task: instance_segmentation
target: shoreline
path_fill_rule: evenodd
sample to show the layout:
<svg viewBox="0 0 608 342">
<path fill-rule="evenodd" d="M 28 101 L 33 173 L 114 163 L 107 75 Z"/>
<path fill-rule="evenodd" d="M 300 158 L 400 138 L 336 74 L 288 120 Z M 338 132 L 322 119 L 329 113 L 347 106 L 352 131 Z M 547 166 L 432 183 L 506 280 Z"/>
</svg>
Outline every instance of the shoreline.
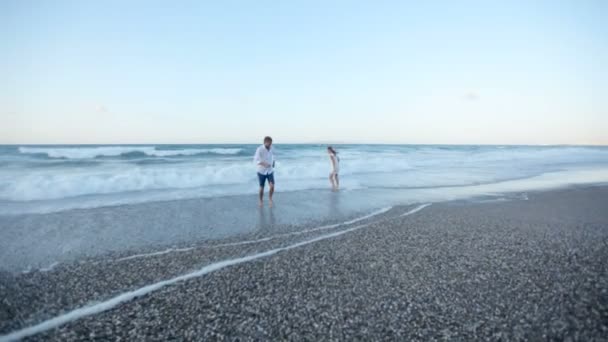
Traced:
<svg viewBox="0 0 608 342">
<path fill-rule="evenodd" d="M 11 270 L 0 268 L 0 272 L 6 272 L 14 274 L 20 273 L 25 274 L 33 272 L 45 272 L 59 265 L 66 264 L 103 262 L 103 260 L 112 259 L 120 260 L 133 258 L 142 255 L 166 254 L 167 253 L 185 251 L 206 246 L 212 248 L 222 244 L 238 244 L 243 240 L 266 239 L 270 232 L 264 229 L 260 231 L 236 233 L 232 235 L 204 238 L 193 243 L 189 241 L 178 241 L 168 244 L 159 243 L 149 244 L 139 247 L 133 247 L 114 251 L 110 250 L 98 255 L 82 255 L 76 260 L 53 260 L 46 264 L 35 267 L 30 265 L 20 270 L 15 269 Z M 608 188 L 608 183 L 600 182 L 589 184 L 568 184 L 548 189 L 520 190 L 479 194 L 468 197 L 431 202 L 436 204 L 445 203 L 468 203 L 503 202 L 517 200 L 528 200 L 529 194 L 542 194 L 547 192 L 594 188 Z M 290 234 L 299 234 L 299 232 L 310 230 L 311 227 L 338 226 L 368 215 L 365 211 L 357 212 L 359 216 L 351 214 L 346 221 L 326 220 L 316 221 L 306 224 L 269 226 L 271 232 L 275 235 Z M 405 208 L 418 203 L 390 205 L 391 208 Z M 175 201 L 159 201 L 152 204 L 168 204 Z M 123 205 L 103 207 L 101 209 L 110 209 L 122 207 Z M 86 211 L 91 209 L 71 209 L 68 211 Z M 254 198 L 254 194 L 248 197 Z M 374 211 L 370 212 L 375 216 Z M 268 209 L 264 206 L 263 210 Z"/>
<path fill-rule="evenodd" d="M 424 190 L 442 190 L 446 191 L 470 188 L 488 187 L 489 191 L 501 193 L 524 191 L 548 191 L 580 186 L 608 185 L 608 178 L 604 176 L 597 176 L 598 172 L 605 174 L 608 170 L 605 166 L 599 167 L 597 165 L 586 169 L 560 170 L 545 171 L 525 176 L 476 183 L 429 186 L 416 186 L 380 187 L 376 189 L 385 190 L 413 191 Z M 135 207 L 150 205 L 161 206 L 168 206 L 177 201 L 191 202 L 206 201 L 217 199 L 224 201 L 239 201 L 244 197 L 256 197 L 250 194 L 257 189 L 253 188 L 250 192 L 240 193 L 212 194 L 202 196 L 198 190 L 194 193 L 182 197 L 168 198 L 157 197 L 157 194 L 149 193 L 141 199 L 134 202 L 117 200 L 100 205 L 89 203 L 93 198 L 86 195 L 62 199 L 67 201 L 80 203 L 76 206 L 65 205 L 56 207 L 47 205 L 37 209 L 29 209 L 20 211 L 6 210 L 0 212 L 0 217 L 17 217 L 27 215 L 46 215 L 93 210 L 110 210 L 126 206 Z M 573 176 L 577 179 L 567 182 L 557 182 L 553 184 L 534 184 L 535 181 L 547 177 L 561 176 Z M 324 185 L 318 188 L 312 188 L 292 190 L 277 190 L 276 194 L 289 196 L 298 192 L 307 192 L 318 193 L 329 189 Z M 5 205 L 16 208 L 23 207 L 22 202 L 7 201 Z M 505 184 L 519 184 L 519 189 L 510 190 L 506 188 L 500 188 Z M 364 187 L 355 187 L 351 189 L 342 188 L 347 191 L 353 191 L 370 190 Z M 39 205 L 49 200 L 33 200 L 31 202 Z M 524 184 L 532 180 L 532 185 L 522 186 L 519 182 Z M 97 195 L 113 197 L 113 194 L 99 194 Z M 459 197 L 465 198 L 468 196 L 458 193 Z M 585 180 L 584 177 L 592 177 L 591 181 Z M 493 186 L 498 186 L 498 190 L 491 190 Z M 531 186 L 531 190 L 526 190 L 526 186 Z M 569 175 L 565 172 L 572 172 L 574 175 Z M 441 201 L 449 201 L 454 199 L 444 199 Z"/>
<path fill-rule="evenodd" d="M 335 194 L 330 191 L 304 191 L 280 193 L 273 211 L 265 207 L 261 210 L 251 204 L 256 201 L 255 195 L 189 199 L 112 206 L 47 213 L 10 215 L 0 215 L 0 226 L 4 227 L 0 232 L 0 271 L 30 271 L 47 268 L 54 263 L 67 263 L 110 255 L 137 254 L 190 247 L 193 241 L 198 244 L 202 241 L 238 240 L 245 236 L 262 236 L 266 234 L 302 229 L 315 225 L 339 223 L 367 213 L 372 209 L 429 202 L 443 202 L 457 200 L 492 199 L 503 196 L 508 200 L 528 193 L 582 187 L 608 185 L 604 180 L 608 173 L 586 169 L 572 174 L 573 178 L 565 181 L 560 173 L 547 173 L 541 176 L 504 182 L 447 188 L 404 189 L 387 189 L 345 190 Z"/>
<path fill-rule="evenodd" d="M 408 242 L 407 237 L 400 228 L 435 229 L 440 237 L 448 233 L 454 234 L 453 227 L 467 227 L 461 221 L 464 214 L 475 216 L 475 220 L 467 223 L 472 226 L 495 227 L 489 233 L 478 227 L 474 231 L 483 237 L 487 234 L 501 235 L 505 229 L 512 232 L 522 228 L 517 225 L 527 226 L 530 230 L 518 234 L 538 239 L 538 235 L 532 234 L 536 230 L 545 230 L 545 237 L 554 233 L 550 225 L 563 225 L 561 234 L 568 234 L 585 243 L 592 244 L 586 236 L 576 236 L 576 230 L 568 230 L 581 225 L 593 230 L 600 238 L 608 239 L 608 232 L 606 226 L 608 219 L 605 214 L 596 210 L 606 209 L 606 205 L 592 201 L 599 199 L 608 204 L 608 187 L 602 185 L 576 186 L 567 189 L 533 192 L 527 192 L 529 200 L 516 200 L 494 202 L 456 201 L 437 203 L 413 215 L 402 218 L 398 216 L 406 212 L 407 207 L 394 208 L 378 218 L 372 217 L 361 221 L 367 228 L 338 237 L 334 240 L 321 241 L 312 245 L 271 256 L 269 261 L 257 262 L 234 266 L 218 272 L 167 287 L 127 303 L 112 310 L 64 325 L 53 331 L 34 336 L 34 339 L 45 337 L 51 339 L 72 339 L 79 336 L 78 330 L 95 331 L 96 322 L 100 319 L 105 322 L 102 326 L 108 327 L 109 321 L 102 317 L 119 317 L 136 305 L 140 310 L 131 313 L 137 316 L 146 314 L 146 306 L 141 306 L 140 301 L 147 302 L 156 298 L 167 298 L 168 293 L 186 291 L 196 284 L 207 284 L 201 293 L 217 291 L 225 295 L 215 299 L 222 301 L 240 296 L 240 285 L 247 287 L 252 285 L 238 277 L 233 280 L 235 288 L 225 293 L 208 284 L 213 278 L 234 277 L 235 272 L 255 272 L 250 269 L 260 270 L 260 265 L 288 263 L 280 267 L 264 266 L 272 269 L 270 274 L 265 271 L 261 273 L 262 277 L 253 277 L 258 281 L 265 284 L 273 281 L 266 279 L 269 275 L 272 279 L 277 274 L 293 278 L 295 270 L 315 268 L 318 261 L 325 262 L 326 254 L 342 253 L 347 258 L 356 258 L 359 252 L 372 250 L 382 255 L 392 251 L 376 267 L 385 268 L 394 263 L 391 258 L 399 259 L 398 246 L 378 232 L 396 234 L 397 238 Z M 302 240 L 298 234 L 279 241 L 268 240 L 249 245 L 226 246 L 215 249 L 195 247 L 182 253 L 171 253 L 161 254 L 148 258 L 126 260 L 122 263 L 104 262 L 89 264 L 60 264 L 45 272 L 36 272 L 11 277 L 6 274 L 2 276 L 1 289 L 9 300 L 14 302 L 1 311 L 9 312 L 9 317 L 1 317 L 0 334 L 5 334 L 56 316 L 67 309 L 74 309 L 95 301 L 122 293 L 127 289 L 133 289 L 174 276 L 179 276 L 207 264 L 223 260 L 244 257 L 252 254 L 296 244 Z M 334 259 L 332 263 L 326 264 L 326 268 L 341 275 L 343 281 L 347 281 L 357 286 L 357 278 L 351 279 L 339 265 L 344 261 Z M 72 299 L 68 300 L 68 305 L 57 304 L 52 301 L 65 302 L 64 293 L 45 293 L 42 289 L 56 289 L 63 288 L 71 292 Z M 435 269 L 440 260 L 431 259 L 418 264 L 425 265 L 420 271 L 424 272 L 425 267 Z M 319 285 L 309 284 L 304 291 L 321 291 L 325 285 L 322 281 Z M 562 218 L 558 220 L 547 217 L 539 217 L 539 211 L 548 211 Z M 606 245 L 603 245 L 597 262 L 607 262 Z M 349 229 L 348 225 L 334 227 L 322 232 L 324 234 Z M 411 273 L 411 265 L 402 262 L 397 264 L 401 266 L 401 273 Z M 531 251 L 523 248 L 522 252 L 548 253 L 550 261 L 551 251 L 542 249 Z M 82 289 L 97 291 L 99 297 L 91 298 L 87 291 L 78 291 Z M 305 234 L 307 239 L 314 239 L 320 233 L 312 231 Z M 272 332 L 258 336 L 262 338 L 281 337 Z M 596 300 L 607 300 L 608 295 L 595 293 Z M 604 272 L 597 277 L 604 285 L 608 281 Z M 608 315 L 605 307 L 599 306 L 594 309 L 604 315 Z M 324 250 L 318 245 L 333 245 L 336 250 Z M 499 223 L 488 221 L 488 217 L 481 217 L 479 213 L 488 214 Z M 171 302 L 171 306 L 163 303 L 162 307 L 169 310 L 178 303 Z M 121 336 L 120 329 L 105 337 Z M 307 250 L 322 259 L 313 258 L 302 250 Z M 439 239 L 436 243 L 449 245 L 450 241 Z M 432 253 L 433 248 L 420 251 L 438 257 Z M 509 249 L 516 248 L 508 243 L 501 248 Z M 346 269 L 359 268 L 354 265 L 343 265 Z M 571 250 L 566 250 L 566 257 L 571 259 Z M 299 286 L 295 283 L 292 295 L 299 293 L 295 289 Z M 217 336 L 228 336 L 216 329 Z M 517 243 L 526 245 L 525 241 L 516 238 Z M 353 245 L 360 246 L 361 251 L 353 250 Z M 527 206 L 532 206 L 536 209 L 528 212 Z M 578 253 L 586 253 L 585 249 L 577 249 Z M 468 260 L 472 265 L 481 261 Z M 462 251 L 453 250 L 457 257 Z M 327 269 L 320 269 L 321 274 L 327 273 Z M 376 253 L 370 253 L 369 258 L 376 257 Z M 428 245 L 430 241 L 424 240 L 422 245 Z M 364 271 L 363 281 L 369 276 Z M 293 254 L 299 255 L 303 260 L 299 260 Z M 30 289 L 29 294 L 21 289 Z M 417 286 L 410 290 L 421 290 Z M 374 237 L 361 240 L 364 236 Z M 498 240 L 488 246 L 495 246 Z M 119 328 L 110 324 L 113 330 Z M 589 204 L 586 208 L 581 201 Z M 317 274 L 309 274 L 313 279 Z M 44 302 L 46 306 L 36 306 Z M 368 337 L 378 336 L 369 333 Z M 368 245 L 361 245 L 365 240 Z M 39 286 L 39 293 L 34 289 Z M 122 324 L 129 324 L 121 319 Z M 422 284 L 422 288 L 430 286 Z M 542 238 L 537 243 L 543 243 Z M 244 338 L 249 335 L 239 335 Z M 591 210 L 595 205 L 596 211 Z M 440 274 L 433 275 L 441 278 Z M 31 305 L 29 309 L 24 305 Z M 348 292 L 347 288 L 341 289 Z M 194 310 L 200 314 L 200 310 Z"/>
</svg>

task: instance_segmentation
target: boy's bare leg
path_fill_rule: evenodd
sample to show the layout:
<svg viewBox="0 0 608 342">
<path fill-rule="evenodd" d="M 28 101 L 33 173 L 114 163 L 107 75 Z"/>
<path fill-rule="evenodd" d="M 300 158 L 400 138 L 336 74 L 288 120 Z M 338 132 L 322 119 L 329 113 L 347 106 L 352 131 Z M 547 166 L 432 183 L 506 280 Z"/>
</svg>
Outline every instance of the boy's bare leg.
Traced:
<svg viewBox="0 0 608 342">
<path fill-rule="evenodd" d="M 270 183 L 269 181 L 269 207 L 272 207 L 273 205 L 273 199 L 272 199 L 274 191 L 274 183 Z"/>
<path fill-rule="evenodd" d="M 264 187 L 260 187 L 259 192 L 259 206 L 262 207 L 263 205 L 263 199 L 264 191 Z"/>
</svg>

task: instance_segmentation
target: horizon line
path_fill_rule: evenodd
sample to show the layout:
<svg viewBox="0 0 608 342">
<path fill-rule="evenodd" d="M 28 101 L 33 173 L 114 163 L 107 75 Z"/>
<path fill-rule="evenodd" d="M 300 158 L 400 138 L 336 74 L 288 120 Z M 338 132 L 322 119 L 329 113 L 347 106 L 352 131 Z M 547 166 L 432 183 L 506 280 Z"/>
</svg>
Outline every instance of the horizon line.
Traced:
<svg viewBox="0 0 608 342">
<path fill-rule="evenodd" d="M 514 143 L 419 143 L 363 142 L 333 141 L 334 142 L 322 141 L 313 141 L 311 142 L 295 142 L 273 143 L 279 145 L 369 145 L 418 145 L 441 146 L 540 146 L 577 146 L 600 147 L 608 147 L 608 144 L 596 143 L 562 143 L 548 144 Z M 71 145 L 92 146 L 113 146 L 136 145 L 254 145 L 261 144 L 261 142 L 194 142 L 182 143 L 178 142 L 166 143 L 162 142 L 120 143 L 4 143 L 0 142 L 0 146 L 67 146 Z"/>
</svg>

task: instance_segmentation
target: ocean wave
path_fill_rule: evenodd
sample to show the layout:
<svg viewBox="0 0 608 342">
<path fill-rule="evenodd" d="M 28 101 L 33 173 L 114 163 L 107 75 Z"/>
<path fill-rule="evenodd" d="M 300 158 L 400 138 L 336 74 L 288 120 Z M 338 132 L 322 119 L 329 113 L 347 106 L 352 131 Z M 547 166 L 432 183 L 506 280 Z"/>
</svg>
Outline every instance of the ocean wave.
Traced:
<svg viewBox="0 0 608 342">
<path fill-rule="evenodd" d="M 4 179 L 0 172 L 0 200 L 26 201 L 35 200 L 49 200 L 87 195 L 170 189 L 178 189 L 240 185 L 244 189 L 256 184 L 256 169 L 253 161 L 248 158 L 245 160 L 202 160 L 179 163 L 148 163 L 144 164 L 108 163 L 104 165 L 91 167 L 65 168 L 60 172 L 54 168 L 32 168 L 26 173 L 7 173 Z M 296 187 L 300 189 L 316 188 L 326 184 L 330 166 L 326 158 L 309 159 L 277 161 L 276 172 L 282 183 L 281 189 Z M 408 162 L 404 160 L 382 161 L 376 158 L 369 158 L 365 160 L 345 160 L 342 170 L 343 176 L 370 174 L 378 177 L 386 173 L 412 170 Z"/>
<path fill-rule="evenodd" d="M 121 196 L 136 193 L 191 191 L 201 196 L 248 193 L 257 187 L 256 170 L 251 157 L 256 146 L 162 145 L 122 146 L 35 146 L 15 148 L 7 157 L 13 164 L 0 169 L 0 201 L 48 201 L 86 196 Z M 529 177 L 543 173 L 586 166 L 608 165 L 608 149 L 580 147 L 541 148 L 537 147 L 455 147 L 443 149 L 432 146 L 361 146 L 341 147 L 341 180 L 346 187 L 353 188 L 360 187 L 380 189 L 398 188 L 414 189 L 485 184 L 512 179 Z M 277 150 L 277 190 L 282 191 L 310 190 L 327 187 L 330 162 L 323 147 L 305 145 L 301 146 L 286 146 Z M 23 155 L 41 153 L 50 158 L 28 158 Z M 206 153 L 210 156 L 177 158 L 172 156 L 202 155 Z M 18 163 L 13 161 L 15 154 L 20 155 Z"/>
<path fill-rule="evenodd" d="M 183 156 L 205 154 L 233 155 L 239 154 L 243 149 L 241 148 L 204 148 L 202 149 L 194 149 L 172 150 L 155 150 L 151 155 L 162 157 L 173 156 Z"/>
<path fill-rule="evenodd" d="M 49 158 L 76 159 L 89 159 L 101 157 L 137 156 L 169 157 L 174 156 L 189 156 L 205 154 L 232 155 L 238 154 L 244 149 L 240 148 L 196 148 L 174 149 L 168 150 L 158 149 L 154 146 L 100 146 L 98 147 L 19 147 L 19 152 L 23 154 L 45 155 Z"/>
</svg>

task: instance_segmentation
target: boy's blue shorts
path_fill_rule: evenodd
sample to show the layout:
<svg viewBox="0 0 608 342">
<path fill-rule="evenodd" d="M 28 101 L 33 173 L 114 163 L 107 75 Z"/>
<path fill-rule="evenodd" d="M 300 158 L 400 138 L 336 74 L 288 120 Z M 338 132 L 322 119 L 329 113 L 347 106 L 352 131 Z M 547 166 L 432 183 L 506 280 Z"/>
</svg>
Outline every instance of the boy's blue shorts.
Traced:
<svg viewBox="0 0 608 342">
<path fill-rule="evenodd" d="M 257 172 L 260 187 L 264 187 L 265 185 L 266 179 L 268 179 L 268 182 L 274 185 L 275 181 L 274 180 L 274 173 L 271 173 L 266 175 L 258 173 Z"/>
</svg>

